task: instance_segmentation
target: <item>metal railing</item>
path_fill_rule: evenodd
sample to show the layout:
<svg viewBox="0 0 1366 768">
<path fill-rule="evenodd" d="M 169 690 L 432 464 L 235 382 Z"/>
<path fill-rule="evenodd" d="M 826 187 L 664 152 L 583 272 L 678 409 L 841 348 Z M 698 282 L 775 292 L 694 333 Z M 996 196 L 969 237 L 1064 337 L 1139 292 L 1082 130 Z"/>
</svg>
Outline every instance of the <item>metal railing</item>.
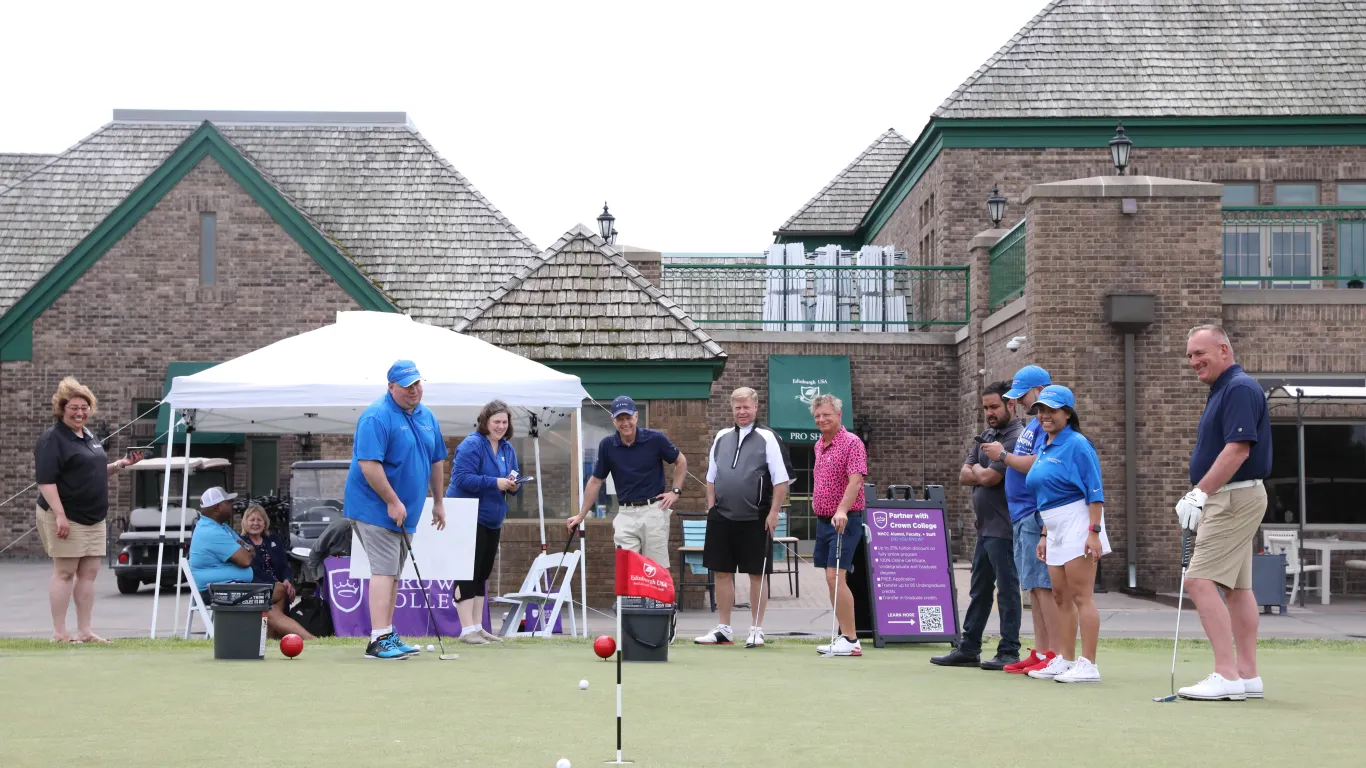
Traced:
<svg viewBox="0 0 1366 768">
<path fill-rule="evenodd" d="M 801 265 L 667 263 L 662 266 L 661 289 L 684 309 L 695 322 L 707 329 L 844 332 L 900 332 L 962 326 L 969 320 L 969 269 L 965 266 L 827 266 Z"/>
<path fill-rule="evenodd" d="M 1362 288 L 1366 283 L 1366 205 L 1337 205 L 1333 206 L 1226 206 L 1223 210 L 1222 258 L 1224 286 L 1228 288 L 1269 289 Z"/>
<path fill-rule="evenodd" d="M 1026 257 L 1025 220 L 1022 219 L 990 249 L 989 260 L 989 304 L 992 312 L 1024 294 L 1026 274 Z"/>
</svg>

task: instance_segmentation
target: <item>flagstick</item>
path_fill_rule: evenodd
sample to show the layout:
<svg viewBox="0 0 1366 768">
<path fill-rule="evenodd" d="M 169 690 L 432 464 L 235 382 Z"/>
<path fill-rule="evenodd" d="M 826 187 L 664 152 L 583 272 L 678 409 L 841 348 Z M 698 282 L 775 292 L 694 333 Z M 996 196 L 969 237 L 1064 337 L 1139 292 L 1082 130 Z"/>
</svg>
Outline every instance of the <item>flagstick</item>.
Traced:
<svg viewBox="0 0 1366 768">
<path fill-rule="evenodd" d="M 617 738 L 616 747 L 616 764 L 623 764 L 622 753 L 622 664 L 623 658 L 622 635 L 622 607 L 621 596 L 617 595 L 616 618 L 617 649 L 616 653 L 617 671 L 616 700 L 616 734 Z"/>
</svg>

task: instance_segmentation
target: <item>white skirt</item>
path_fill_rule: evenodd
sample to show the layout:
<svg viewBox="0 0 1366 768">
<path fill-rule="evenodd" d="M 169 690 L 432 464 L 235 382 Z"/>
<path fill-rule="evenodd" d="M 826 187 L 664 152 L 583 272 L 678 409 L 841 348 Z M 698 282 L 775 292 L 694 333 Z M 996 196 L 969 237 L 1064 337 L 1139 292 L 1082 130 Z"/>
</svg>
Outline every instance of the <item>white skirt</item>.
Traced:
<svg viewBox="0 0 1366 768">
<path fill-rule="evenodd" d="M 1046 544 L 1046 565 L 1051 566 L 1061 566 L 1072 560 L 1085 555 L 1086 541 L 1090 533 L 1089 506 L 1083 499 L 1063 506 L 1039 512 L 1047 529 Z M 1111 549 L 1102 512 L 1099 537 L 1103 554 L 1111 554 Z"/>
</svg>

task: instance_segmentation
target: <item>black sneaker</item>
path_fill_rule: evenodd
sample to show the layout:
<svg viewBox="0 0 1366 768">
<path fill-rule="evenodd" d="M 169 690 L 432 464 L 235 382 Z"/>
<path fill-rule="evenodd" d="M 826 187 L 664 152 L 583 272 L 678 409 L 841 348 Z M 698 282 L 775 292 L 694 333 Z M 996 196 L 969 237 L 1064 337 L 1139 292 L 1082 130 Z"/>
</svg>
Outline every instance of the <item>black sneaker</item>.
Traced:
<svg viewBox="0 0 1366 768">
<path fill-rule="evenodd" d="M 399 660 L 408 658 L 408 656 L 398 644 L 396 635 L 390 633 L 370 642 L 365 651 L 365 658 L 388 660 Z"/>
<path fill-rule="evenodd" d="M 980 667 L 980 658 L 978 654 L 969 654 L 956 648 L 946 655 L 931 658 L 931 663 L 936 665 L 943 666 Z"/>
<path fill-rule="evenodd" d="M 993 658 L 987 661 L 981 662 L 980 667 L 985 670 L 994 671 L 999 671 L 1003 670 L 1005 666 L 1017 663 L 1019 659 L 1018 655 L 1012 654 L 997 653 Z"/>
</svg>

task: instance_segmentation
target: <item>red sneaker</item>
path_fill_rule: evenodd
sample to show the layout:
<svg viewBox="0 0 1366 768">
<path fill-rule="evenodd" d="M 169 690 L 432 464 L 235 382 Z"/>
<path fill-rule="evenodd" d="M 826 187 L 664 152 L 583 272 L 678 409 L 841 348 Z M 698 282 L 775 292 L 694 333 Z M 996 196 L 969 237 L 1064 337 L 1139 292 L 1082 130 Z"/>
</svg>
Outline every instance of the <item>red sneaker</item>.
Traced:
<svg viewBox="0 0 1366 768">
<path fill-rule="evenodd" d="M 1036 651 L 1033 656 L 1034 662 L 1028 666 L 1013 671 L 1014 674 L 1027 674 L 1031 671 L 1044 668 L 1057 654 L 1051 651 L 1047 651 L 1041 655 Z"/>
<path fill-rule="evenodd" d="M 1039 661 L 1033 648 L 1017 662 L 1004 666 L 1003 671 L 1013 674 L 1023 674 L 1025 670 L 1031 668 Z"/>
</svg>

